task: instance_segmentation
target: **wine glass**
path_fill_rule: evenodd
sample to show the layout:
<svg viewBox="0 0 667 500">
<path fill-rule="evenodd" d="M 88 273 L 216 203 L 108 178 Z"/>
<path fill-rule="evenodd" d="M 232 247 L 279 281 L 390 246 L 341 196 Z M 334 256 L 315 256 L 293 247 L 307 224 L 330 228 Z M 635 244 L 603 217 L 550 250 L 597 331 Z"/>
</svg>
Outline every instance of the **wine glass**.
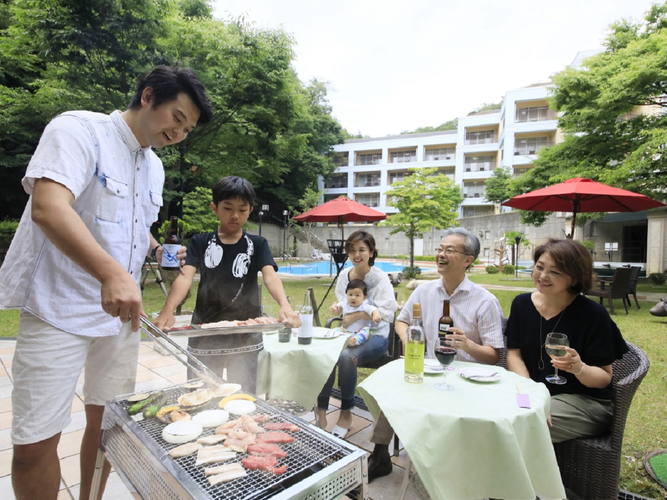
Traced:
<svg viewBox="0 0 667 500">
<path fill-rule="evenodd" d="M 569 346 L 569 341 L 567 335 L 560 333 L 551 332 L 546 336 L 545 345 L 545 349 L 547 353 L 552 359 L 556 357 L 562 357 L 568 355 L 565 347 Z M 558 369 L 554 367 L 555 371 L 554 375 L 549 375 L 544 378 L 549 382 L 558 385 L 562 385 L 567 382 L 566 378 L 558 375 Z"/>
<path fill-rule="evenodd" d="M 436 390 L 449 391 L 454 389 L 452 386 L 447 384 L 446 381 L 447 367 L 455 360 L 457 348 L 455 339 L 449 339 L 445 337 L 440 337 L 437 342 L 434 350 L 436 357 L 444 369 L 443 372 L 443 382 L 435 385 Z"/>
</svg>

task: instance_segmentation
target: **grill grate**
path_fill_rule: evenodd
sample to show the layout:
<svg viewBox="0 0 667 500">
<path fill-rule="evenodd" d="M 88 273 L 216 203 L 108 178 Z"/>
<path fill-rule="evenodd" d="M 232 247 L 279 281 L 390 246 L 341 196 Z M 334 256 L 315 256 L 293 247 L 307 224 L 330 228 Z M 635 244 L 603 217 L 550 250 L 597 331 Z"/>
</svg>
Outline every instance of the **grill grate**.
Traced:
<svg viewBox="0 0 667 500">
<path fill-rule="evenodd" d="M 104 429 L 103 444 L 116 468 L 124 473 L 143 498 L 172 499 L 182 498 L 182 489 L 195 498 L 265 499 L 274 496 L 288 488 L 298 485 L 302 480 L 331 466 L 352 454 L 366 455 L 351 448 L 345 443 L 330 438 L 299 419 L 260 400 L 255 401 L 257 408 L 251 415 L 265 414 L 271 416 L 270 422 L 291 422 L 301 427 L 299 432 L 286 432 L 296 438 L 293 442 L 280 445 L 289 455 L 279 460 L 278 466 L 287 465 L 287 471 L 280 476 L 270 472 L 246 470 L 247 476 L 211 487 L 204 473 L 204 468 L 216 465 L 195 466 L 196 454 L 174 459 L 168 456 L 168 451 L 179 445 L 166 443 L 161 437 L 164 424 L 155 419 L 145 419 L 127 416 L 127 408 L 132 404 L 127 401 L 127 396 L 122 396 L 107 404 Z M 333 498 L 359 485 L 363 474 L 360 459 L 358 464 L 347 468 L 311 494 L 302 498 L 315 499 Z M 176 404 L 177 397 L 188 391 L 182 385 L 162 390 L 168 397 L 168 404 Z M 218 398 L 209 403 L 200 410 L 217 408 Z M 223 463 L 239 462 L 248 454 L 240 453 L 237 458 Z M 200 437 L 214 434 L 214 428 L 206 428 Z M 165 473 L 176 478 L 177 484 L 165 477 Z"/>
</svg>

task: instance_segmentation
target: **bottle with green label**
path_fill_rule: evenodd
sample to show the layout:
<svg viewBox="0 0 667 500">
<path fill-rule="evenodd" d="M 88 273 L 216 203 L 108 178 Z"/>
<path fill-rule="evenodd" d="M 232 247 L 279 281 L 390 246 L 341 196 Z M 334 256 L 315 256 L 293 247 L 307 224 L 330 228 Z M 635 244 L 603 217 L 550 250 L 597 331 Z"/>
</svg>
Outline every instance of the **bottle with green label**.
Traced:
<svg viewBox="0 0 667 500">
<path fill-rule="evenodd" d="M 405 371 L 404 376 L 406 382 L 413 383 L 422 383 L 424 374 L 425 335 L 423 327 L 421 323 L 421 304 L 416 302 L 413 306 L 412 322 L 407 331 L 407 337 L 405 359 Z"/>
</svg>

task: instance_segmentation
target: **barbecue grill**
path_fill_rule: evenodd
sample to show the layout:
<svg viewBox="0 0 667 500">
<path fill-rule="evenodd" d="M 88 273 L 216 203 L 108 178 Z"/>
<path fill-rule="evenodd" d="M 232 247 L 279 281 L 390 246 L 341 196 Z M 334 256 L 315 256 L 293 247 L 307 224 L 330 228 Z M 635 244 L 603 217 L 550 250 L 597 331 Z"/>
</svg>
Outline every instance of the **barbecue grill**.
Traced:
<svg viewBox="0 0 667 500">
<path fill-rule="evenodd" d="M 296 499 L 321 500 L 338 498 L 360 486 L 359 498 L 367 499 L 367 461 L 365 452 L 278 408 L 258 399 L 255 403 L 257 408 L 250 416 L 258 414 L 271 415 L 269 422 L 289 422 L 300 426 L 300 432 L 287 432 L 295 438 L 293 442 L 279 445 L 289 454 L 280 460 L 280 465 L 287 465 L 287 471 L 281 475 L 259 470 L 246 470 L 247 476 L 211 487 L 204 473 L 204 468 L 216 465 L 195 466 L 196 454 L 175 459 L 168 455 L 169 450 L 179 445 L 166 443 L 162 438 L 162 431 L 165 425 L 155 418 L 149 419 L 128 415 L 127 409 L 132 403 L 127 401 L 129 394 L 108 402 L 105 407 L 102 440 L 92 489 L 97 490 L 104 455 L 110 461 L 130 491 L 145 499 L 165 500 L 190 498 L 197 499 Z M 178 397 L 190 390 L 184 384 L 161 389 L 168 397 L 168 404 L 175 403 Z M 198 411 L 216 408 L 220 398 L 215 398 Z M 237 457 L 224 463 L 240 462 L 248 454 L 240 452 Z M 214 434 L 215 428 L 206 428 L 200 437 Z M 91 498 L 96 498 L 97 491 L 93 491 Z"/>
</svg>

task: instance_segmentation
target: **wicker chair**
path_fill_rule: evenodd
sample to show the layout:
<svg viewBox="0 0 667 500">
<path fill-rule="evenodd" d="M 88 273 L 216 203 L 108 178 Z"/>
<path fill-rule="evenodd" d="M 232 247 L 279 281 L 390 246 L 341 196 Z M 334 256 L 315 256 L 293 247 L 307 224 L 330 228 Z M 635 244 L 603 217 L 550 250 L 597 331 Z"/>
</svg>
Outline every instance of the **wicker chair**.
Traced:
<svg viewBox="0 0 667 500">
<path fill-rule="evenodd" d="M 581 498 L 594 499 L 618 499 L 621 450 L 626 420 L 633 396 L 649 368 L 649 362 L 646 356 L 639 348 L 628 342 L 629 351 L 622 358 L 613 363 L 614 413 L 610 433 L 599 437 L 577 439 L 554 444 L 557 459 L 564 485 Z"/>
</svg>

